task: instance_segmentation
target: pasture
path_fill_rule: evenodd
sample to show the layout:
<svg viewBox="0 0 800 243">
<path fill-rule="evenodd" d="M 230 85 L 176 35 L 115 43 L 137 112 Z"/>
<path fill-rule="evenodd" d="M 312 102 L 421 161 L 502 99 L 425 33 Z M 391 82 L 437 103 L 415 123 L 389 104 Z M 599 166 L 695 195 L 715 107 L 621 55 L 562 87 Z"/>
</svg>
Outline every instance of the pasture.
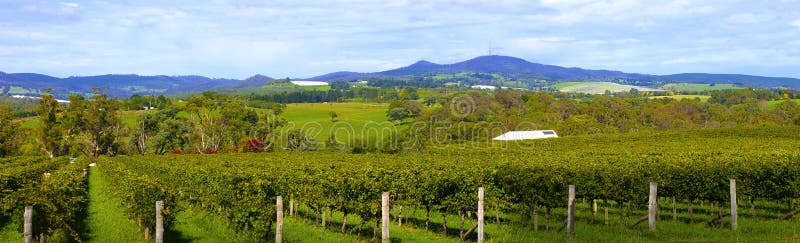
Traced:
<svg viewBox="0 0 800 243">
<path fill-rule="evenodd" d="M 620 84 L 609 82 L 561 82 L 553 85 L 552 88 L 563 92 L 588 93 L 586 94 L 602 94 L 608 91 L 613 93 L 616 92 L 626 92 L 632 89 L 636 89 L 640 91 L 658 91 L 660 90 L 645 87 L 629 85 Z"/>
</svg>

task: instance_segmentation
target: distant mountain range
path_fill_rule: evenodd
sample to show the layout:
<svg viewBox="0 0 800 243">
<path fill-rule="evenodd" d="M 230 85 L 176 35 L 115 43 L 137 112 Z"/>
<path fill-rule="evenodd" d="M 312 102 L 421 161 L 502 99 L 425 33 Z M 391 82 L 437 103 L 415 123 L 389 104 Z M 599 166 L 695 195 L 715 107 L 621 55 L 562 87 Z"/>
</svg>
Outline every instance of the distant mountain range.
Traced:
<svg viewBox="0 0 800 243">
<path fill-rule="evenodd" d="M 750 87 L 767 88 L 783 87 L 795 89 L 800 89 L 800 78 L 767 77 L 733 74 L 718 74 L 690 73 L 667 75 L 650 75 L 607 70 L 594 70 L 578 68 L 572 68 L 534 63 L 519 58 L 493 55 L 477 57 L 469 60 L 451 64 L 438 64 L 422 60 L 402 68 L 370 73 L 346 72 L 336 72 L 305 79 L 319 81 L 351 81 L 375 78 L 406 79 L 446 74 L 472 73 L 497 74 L 509 79 L 524 82 L 532 82 L 536 80 L 547 80 L 551 82 L 568 81 L 605 81 L 618 82 L 641 81 L 647 83 L 732 83 Z M 144 94 L 168 94 L 184 92 L 260 86 L 274 78 L 258 75 L 243 80 L 231 79 L 216 79 L 200 76 L 172 76 L 108 75 L 60 78 L 34 73 L 0 73 L 0 90 L 2 94 L 37 94 L 50 87 L 55 94 L 80 93 L 90 93 L 92 87 L 106 88 L 102 91 L 118 97 L 125 97 L 135 93 Z"/>
<path fill-rule="evenodd" d="M 597 80 L 622 79 L 642 79 L 648 77 L 648 75 L 623 73 L 618 71 L 596 70 L 589 70 L 577 68 L 566 68 L 557 66 L 532 63 L 520 58 L 504 56 L 483 56 L 461 62 L 450 64 L 438 64 L 422 60 L 408 66 L 396 69 L 373 73 L 338 72 L 310 78 L 314 80 L 329 81 L 379 77 L 391 77 L 420 76 L 438 74 L 453 74 L 465 72 L 490 73 L 502 74 L 513 77 L 533 79 L 542 79 L 558 81 Z"/>
<path fill-rule="evenodd" d="M 494 56 L 482 56 L 452 64 L 438 64 L 422 60 L 408 66 L 396 69 L 373 73 L 337 72 L 310 78 L 311 80 L 328 81 L 347 81 L 360 79 L 381 78 L 404 78 L 416 76 L 427 76 L 439 74 L 452 74 L 468 72 L 503 74 L 508 77 L 521 80 L 539 79 L 553 81 L 613 81 L 625 80 L 656 81 L 666 83 L 730 83 L 753 87 L 764 88 L 784 87 L 796 89 L 800 89 L 800 78 L 767 77 L 735 74 L 686 73 L 667 75 L 655 75 L 632 73 L 608 70 L 594 70 L 578 68 L 568 68 L 559 66 L 534 63 L 515 57 L 492 55 Z"/>
<path fill-rule="evenodd" d="M 40 74 L 28 73 L 15 73 L 11 74 L 0 72 L 0 86 L 3 94 L 37 94 L 48 88 L 52 88 L 54 94 L 60 94 L 59 96 L 70 93 L 90 93 L 93 87 L 101 88 L 103 92 L 119 97 L 125 97 L 135 93 L 142 94 L 168 94 L 184 92 L 211 90 L 225 88 L 238 88 L 260 86 L 269 81 L 274 79 L 260 74 L 243 80 L 231 79 L 214 79 L 206 77 L 193 75 L 187 76 L 142 76 L 133 74 L 125 75 L 108 75 L 58 78 Z"/>
</svg>

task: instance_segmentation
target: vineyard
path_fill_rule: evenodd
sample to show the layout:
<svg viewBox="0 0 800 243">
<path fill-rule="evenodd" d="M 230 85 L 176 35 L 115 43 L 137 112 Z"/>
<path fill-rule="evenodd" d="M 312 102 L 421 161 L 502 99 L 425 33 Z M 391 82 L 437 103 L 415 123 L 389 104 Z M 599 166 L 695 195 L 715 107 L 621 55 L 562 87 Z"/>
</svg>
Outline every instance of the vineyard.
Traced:
<svg viewBox="0 0 800 243">
<path fill-rule="evenodd" d="M 86 164 L 70 162 L 67 158 L 52 159 L 41 157 L 19 157 L 15 158 L 7 158 L 0 160 L 0 212 L 0 218 L 22 226 L 22 217 L 12 217 L 23 215 L 23 211 L 30 211 L 37 212 L 32 215 L 33 233 L 45 242 L 47 236 L 56 236 L 53 241 L 64 241 L 69 239 L 80 240 L 80 229 L 78 222 L 87 202 L 87 186 L 85 182 L 85 172 Z"/>
<path fill-rule="evenodd" d="M 330 152 L 284 152 L 236 154 L 98 157 L 96 169 L 109 181 L 109 193 L 122 201 L 126 215 L 139 225 L 144 238 L 151 237 L 155 229 L 155 201 L 164 201 L 164 223 L 167 230 L 173 225 L 177 214 L 188 210 L 203 212 L 223 220 L 228 228 L 249 241 L 270 241 L 276 232 L 275 197 L 283 196 L 285 214 L 300 218 L 308 225 L 366 240 L 380 238 L 378 228 L 381 215 L 381 192 L 390 192 L 394 227 L 436 234 L 445 239 L 475 241 L 476 194 L 479 187 L 485 188 L 486 222 L 493 225 L 486 232 L 486 239 L 492 241 L 528 241 L 564 235 L 568 185 L 576 185 L 578 239 L 628 239 L 657 240 L 676 232 L 667 229 L 647 233 L 646 226 L 635 226 L 636 221 L 647 208 L 649 183 L 658 183 L 659 219 L 677 227 L 694 228 L 731 236 L 720 238 L 730 240 L 768 237 L 797 240 L 800 229 L 793 221 L 797 212 L 795 202 L 800 196 L 800 128 L 739 128 L 694 131 L 583 136 L 519 143 L 455 144 L 442 148 L 430 148 L 423 154 L 346 154 Z M 75 213 L 63 209 L 80 210 L 86 194 L 78 164 L 35 158 L 16 158 L 2 161 L 3 212 L 15 216 L 26 205 L 41 205 L 53 228 L 72 233 Z M 721 213 L 729 208 L 729 179 L 736 179 L 742 228 L 736 233 L 720 225 L 730 224 Z M 580 230 L 588 226 L 594 231 L 609 231 L 612 236 L 602 236 Z M 752 228 L 754 224 L 777 225 L 762 233 Z M 42 179 L 42 172 L 53 171 L 49 179 Z M 68 186 L 50 188 L 51 181 Z M 57 202 L 45 202 L 40 198 L 58 198 Z M 21 166 L 22 161 L 32 166 Z"/>
</svg>

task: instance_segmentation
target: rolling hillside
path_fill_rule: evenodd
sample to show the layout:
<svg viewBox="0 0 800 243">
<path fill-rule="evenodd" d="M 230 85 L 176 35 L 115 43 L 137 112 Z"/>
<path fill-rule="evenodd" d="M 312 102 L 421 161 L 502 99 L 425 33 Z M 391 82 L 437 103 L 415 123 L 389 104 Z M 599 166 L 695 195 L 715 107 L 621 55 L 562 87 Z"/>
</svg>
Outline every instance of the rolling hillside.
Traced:
<svg viewBox="0 0 800 243">
<path fill-rule="evenodd" d="M 541 87 L 547 83 L 570 82 L 611 82 L 629 85 L 657 88 L 665 84 L 678 83 L 723 84 L 733 84 L 744 87 L 800 89 L 800 78 L 767 77 L 733 74 L 716 74 L 690 73 L 666 75 L 650 75 L 608 70 L 594 70 L 578 68 L 572 68 L 534 63 L 520 58 L 494 55 L 478 57 L 468 60 L 451 64 L 438 64 L 423 60 L 402 68 L 370 73 L 344 72 L 336 72 L 310 78 L 304 80 L 326 81 L 346 81 L 363 80 L 372 78 L 402 80 L 421 80 L 425 82 L 449 75 L 453 81 L 467 81 L 473 84 L 484 84 L 504 86 L 533 87 Z M 21 94 L 36 95 L 51 87 L 55 95 L 64 97 L 70 93 L 90 93 L 93 87 L 103 88 L 106 93 L 118 97 L 124 97 L 135 93 L 147 95 L 154 94 L 164 94 L 232 88 L 240 88 L 260 86 L 273 78 L 261 75 L 256 75 L 244 80 L 217 78 L 210 78 L 202 76 L 142 76 L 134 74 L 121 75 L 117 74 L 94 76 L 77 76 L 61 78 L 32 73 L 0 73 L 0 94 Z"/>
<path fill-rule="evenodd" d="M 520 58 L 494 55 L 495 56 L 483 56 L 464 61 L 451 64 L 438 64 L 422 60 L 408 66 L 396 69 L 371 73 L 341 72 L 332 73 L 314 77 L 309 80 L 332 81 L 346 81 L 375 78 L 402 78 L 432 76 L 439 74 L 454 74 L 467 72 L 497 74 L 513 79 L 531 81 L 538 79 L 553 81 L 583 81 L 616 82 L 622 80 L 639 85 L 661 84 L 668 83 L 696 83 L 711 84 L 718 83 L 733 84 L 761 88 L 769 88 L 782 87 L 800 89 L 800 79 L 795 78 L 769 77 L 734 74 L 721 74 L 687 73 L 667 75 L 651 75 L 608 70 L 594 70 L 578 68 L 572 68 L 534 63 Z"/>
<path fill-rule="evenodd" d="M 115 97 L 125 97 L 135 93 L 142 94 L 168 94 L 193 91 L 200 91 L 224 88 L 239 88 L 255 86 L 260 86 L 273 78 L 261 75 L 256 75 L 245 80 L 227 79 L 218 79 L 195 75 L 185 76 L 167 76 L 163 75 L 153 76 L 143 76 L 132 74 L 122 75 L 114 74 L 95 76 L 76 76 L 64 78 L 58 78 L 40 74 L 28 73 L 15 73 L 9 74 L 0 72 L 0 85 L 3 94 L 37 94 L 51 87 L 55 95 L 62 97 L 69 93 L 91 93 L 94 86 L 105 90 L 103 91 Z"/>
</svg>

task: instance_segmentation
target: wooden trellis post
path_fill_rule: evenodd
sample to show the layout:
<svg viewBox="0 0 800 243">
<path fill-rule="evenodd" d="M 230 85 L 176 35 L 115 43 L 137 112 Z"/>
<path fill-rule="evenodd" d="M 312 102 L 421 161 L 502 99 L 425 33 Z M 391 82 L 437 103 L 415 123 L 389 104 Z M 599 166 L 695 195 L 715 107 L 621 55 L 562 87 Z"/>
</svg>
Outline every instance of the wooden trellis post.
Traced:
<svg viewBox="0 0 800 243">
<path fill-rule="evenodd" d="M 484 239 L 484 188 L 479 186 L 478 191 L 478 206 L 477 213 L 478 221 L 478 225 L 477 229 L 478 239 L 477 238 L 478 243 L 483 243 Z"/>
<path fill-rule="evenodd" d="M 731 229 L 736 231 L 737 227 L 738 216 L 737 213 L 737 204 L 736 187 L 736 183 L 735 179 L 730 179 L 730 203 L 731 225 Z"/>
<path fill-rule="evenodd" d="M 163 243 L 163 236 L 164 232 L 163 221 L 163 217 L 162 213 L 163 207 L 163 201 L 157 201 L 155 206 L 156 208 L 156 227 L 155 231 L 156 235 L 156 240 L 155 238 L 156 243 Z"/>
<path fill-rule="evenodd" d="M 33 207 L 31 206 L 27 206 L 25 207 L 24 216 L 24 237 L 25 243 L 34 243 L 33 230 Z"/>
<path fill-rule="evenodd" d="M 276 201 L 276 227 L 275 242 L 278 243 L 282 242 L 282 238 L 283 218 L 283 211 L 282 198 L 281 196 L 277 196 Z"/>
<path fill-rule="evenodd" d="M 657 198 L 657 183 L 651 181 L 650 185 L 650 189 L 648 205 L 648 221 L 650 230 L 652 231 L 656 230 L 656 226 Z"/>
<path fill-rule="evenodd" d="M 567 221 L 568 235 L 573 237 L 574 233 L 575 210 L 575 197 L 576 193 L 575 190 L 575 185 L 569 185 L 568 206 L 568 217 Z"/>
<path fill-rule="evenodd" d="M 384 243 L 390 243 L 389 228 L 390 217 L 389 210 L 389 192 L 383 192 L 382 195 L 382 221 L 381 219 L 382 227 L 382 235 L 381 242 Z"/>
</svg>

